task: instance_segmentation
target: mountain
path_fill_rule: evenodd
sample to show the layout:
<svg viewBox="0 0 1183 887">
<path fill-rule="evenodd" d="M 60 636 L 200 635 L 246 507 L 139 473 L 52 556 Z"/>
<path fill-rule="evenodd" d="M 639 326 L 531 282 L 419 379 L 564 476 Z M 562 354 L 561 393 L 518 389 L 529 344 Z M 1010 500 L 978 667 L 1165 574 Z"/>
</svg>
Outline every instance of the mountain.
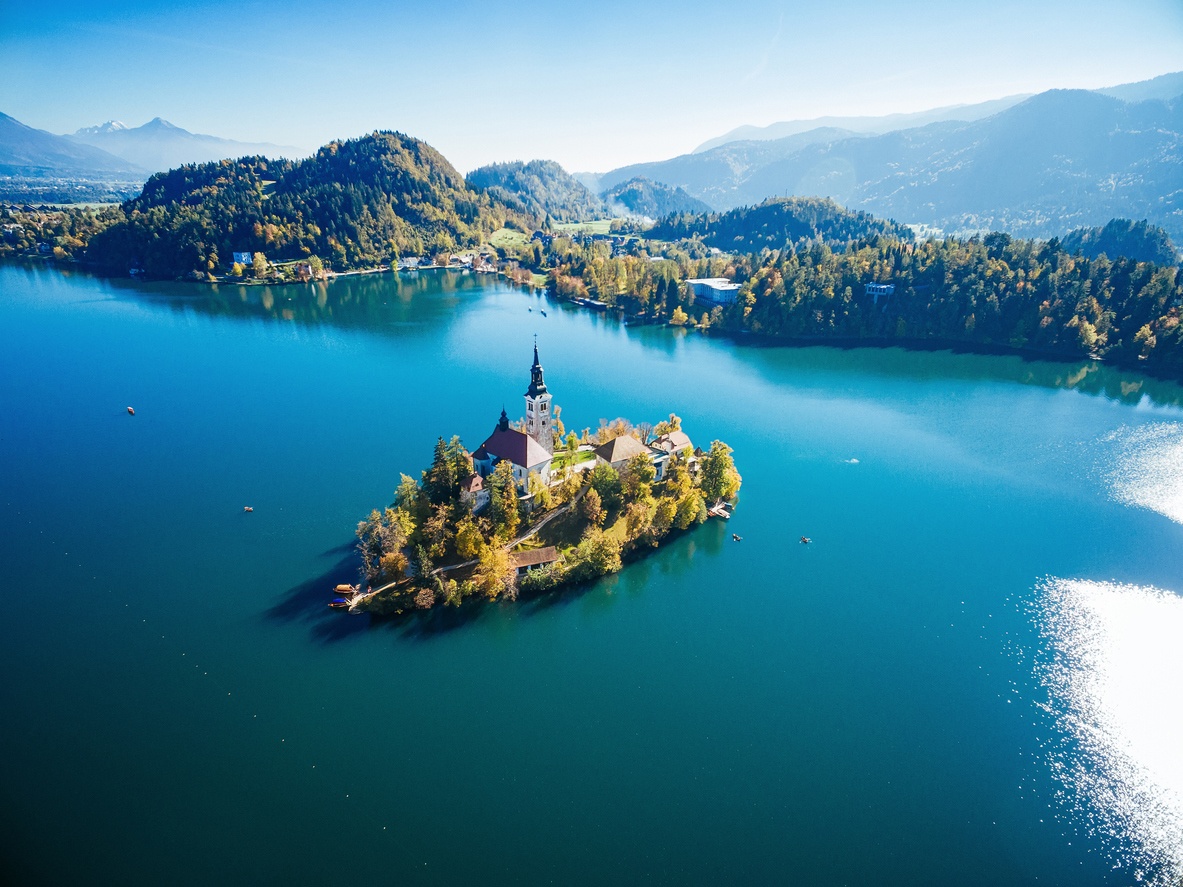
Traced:
<svg viewBox="0 0 1183 887">
<path fill-rule="evenodd" d="M 1062 239 L 1060 246 L 1068 254 L 1080 253 L 1093 260 L 1103 254 L 1112 259 L 1122 257 L 1141 262 L 1153 262 L 1160 265 L 1173 265 L 1178 263 L 1179 255 L 1167 232 L 1144 221 L 1135 222 L 1128 219 L 1113 219 L 1103 227 L 1082 228 L 1072 231 Z"/>
<path fill-rule="evenodd" d="M 919 112 L 890 114 L 881 116 L 828 117 L 778 122 L 762 127 L 747 125 L 736 128 L 721 136 L 711 139 L 694 149 L 693 153 L 701 153 L 730 142 L 743 141 L 769 141 L 820 129 L 835 129 L 862 134 L 878 134 L 921 126 L 936 122 L 951 121 L 969 122 L 987 117 L 1011 107 L 1028 98 L 1032 94 L 1020 94 L 979 103 L 948 106 Z"/>
<path fill-rule="evenodd" d="M 621 214 L 630 214 L 655 219 L 660 219 L 673 213 L 706 213 L 711 209 L 707 204 L 691 196 L 683 189 L 657 183 L 642 177 L 635 177 L 602 192 L 601 199 L 611 207 L 624 210 Z"/>
<path fill-rule="evenodd" d="M 1129 102 L 1136 102 L 1152 100 L 1169 100 L 1183 95 L 1183 71 L 1161 75 L 1148 80 L 1096 90 L 1102 94 Z"/>
<path fill-rule="evenodd" d="M 607 211 L 601 200 L 554 161 L 532 160 L 534 161 L 493 164 L 476 169 L 468 174 L 467 182 L 470 187 L 487 193 L 490 197 L 523 214 L 541 217 L 548 215 L 557 222 L 576 221 L 603 217 Z"/>
<path fill-rule="evenodd" d="M 80 129 L 69 137 L 75 141 L 101 149 L 140 167 L 154 171 L 163 171 L 187 164 L 258 155 L 271 157 L 294 156 L 300 153 L 295 148 L 264 143 L 247 143 L 209 135 L 195 134 L 157 117 L 142 126 L 131 128 L 117 121 Z"/>
<path fill-rule="evenodd" d="M 1143 218 L 1166 229 L 1177 242 L 1183 239 L 1183 100 L 1127 102 L 1092 91 L 1054 90 L 1034 96 L 991 117 L 967 123 L 946 122 L 874 136 L 804 133 L 771 142 L 737 142 L 667 161 L 623 168 L 604 175 L 604 181 L 630 177 L 641 167 L 648 178 L 684 189 L 718 209 L 758 203 L 770 195 L 826 195 L 849 207 L 904 221 L 962 233 L 995 229 L 1025 236 L 1060 236 L 1077 227 L 1103 224 L 1113 218 Z"/>
<path fill-rule="evenodd" d="M 779 250 L 789 245 L 799 246 L 818 241 L 837 247 L 853 241 L 887 237 L 907 241 L 913 238 L 911 230 L 890 220 L 877 219 L 865 212 L 850 211 L 828 199 L 794 197 L 790 198 L 771 198 L 755 206 L 738 208 L 725 213 L 684 214 L 667 217 L 647 232 L 647 236 L 661 240 L 701 239 L 707 245 L 731 252 L 755 253 L 764 249 Z"/>
<path fill-rule="evenodd" d="M 733 142 L 699 154 L 688 154 L 665 161 L 633 164 L 596 176 L 601 193 L 631 179 L 638 177 L 684 189 L 692 196 L 702 200 L 713 208 L 726 209 L 738 204 L 733 195 L 736 186 L 760 168 L 789 157 L 808 145 L 833 142 L 858 136 L 850 131 L 830 128 L 822 128 L 772 141 Z"/>
<path fill-rule="evenodd" d="M 70 139 L 30 127 L 5 114 L 0 113 L 0 176 L 31 178 L 63 178 L 72 177 L 100 180 L 143 180 L 147 174 L 145 169 L 100 149 L 77 143 Z"/>
<path fill-rule="evenodd" d="M 251 157 L 184 167 L 150 177 L 140 196 L 122 205 L 125 219 L 94 236 L 88 247 L 85 259 L 101 268 L 122 274 L 137 264 L 152 277 L 174 277 L 226 268 L 234 251 L 264 253 L 270 261 L 290 261 L 316 256 L 335 271 L 371 266 L 389 261 L 396 252 L 418 254 L 475 245 L 511 217 L 522 227 L 532 222 L 468 187 L 463 177 L 430 145 L 400 133 L 376 132 L 366 137 L 325 145 L 313 157 L 297 161 Z"/>
</svg>

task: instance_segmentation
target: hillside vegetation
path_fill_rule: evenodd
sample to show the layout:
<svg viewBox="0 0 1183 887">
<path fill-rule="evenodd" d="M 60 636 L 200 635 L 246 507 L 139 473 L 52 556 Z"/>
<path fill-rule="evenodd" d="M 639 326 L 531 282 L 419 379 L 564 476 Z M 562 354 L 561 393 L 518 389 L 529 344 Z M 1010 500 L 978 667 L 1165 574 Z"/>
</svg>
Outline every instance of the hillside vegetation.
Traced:
<svg viewBox="0 0 1183 887">
<path fill-rule="evenodd" d="M 1081 228 L 1069 233 L 1061 242 L 1062 249 L 1071 254 L 1080 253 L 1086 257 L 1095 259 L 1103 255 L 1113 258 L 1121 257 L 1167 265 L 1178 263 L 1178 256 L 1175 246 L 1166 231 L 1159 227 L 1148 224 L 1145 220 L 1135 222 L 1128 219 L 1114 219 L 1101 228 Z"/>
<path fill-rule="evenodd" d="M 121 272 L 138 265 L 150 276 L 167 277 L 211 273 L 227 265 L 233 251 L 263 252 L 271 262 L 318 256 L 335 271 L 380 265 L 402 254 L 417 254 L 477 244 L 516 214 L 471 188 L 445 158 L 426 143 L 398 133 L 380 132 L 355 140 L 330 143 L 303 161 L 272 161 L 259 157 L 187 166 L 151 177 L 138 197 L 122 205 L 124 219 L 93 237 L 85 258 L 103 269 Z"/>
<path fill-rule="evenodd" d="M 527 162 L 516 162 L 487 165 L 470 172 L 466 179 L 470 187 L 488 194 L 492 199 L 522 214 L 542 218 L 548 217 L 556 222 L 569 222 L 603 217 L 607 211 L 601 200 L 554 161 L 534 160 Z"/>
<path fill-rule="evenodd" d="M 674 213 L 706 213 L 711 209 L 706 203 L 693 197 L 681 188 L 654 182 L 644 177 L 636 177 L 605 190 L 600 196 L 610 207 L 623 208 L 627 213 L 654 219 L 660 219 Z"/>
<path fill-rule="evenodd" d="M 890 220 L 877 219 L 865 212 L 848 210 L 831 200 L 815 198 L 771 198 L 755 206 L 738 208 L 725 213 L 681 214 L 666 218 L 646 233 L 649 237 L 662 240 L 700 239 L 707 245 L 727 251 L 750 253 L 766 249 L 776 250 L 817 241 L 833 245 L 883 236 L 892 236 L 907 240 L 912 238 L 911 230 Z"/>
</svg>

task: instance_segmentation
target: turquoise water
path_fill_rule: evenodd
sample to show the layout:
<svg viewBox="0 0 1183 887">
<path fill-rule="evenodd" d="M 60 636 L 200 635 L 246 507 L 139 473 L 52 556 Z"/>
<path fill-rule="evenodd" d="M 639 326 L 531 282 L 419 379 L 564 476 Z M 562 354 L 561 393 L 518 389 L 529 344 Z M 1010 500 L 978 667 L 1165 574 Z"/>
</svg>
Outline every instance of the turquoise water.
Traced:
<svg viewBox="0 0 1183 887">
<path fill-rule="evenodd" d="M 0 862 L 23 884 L 487 883 L 1119 884 L 1180 873 L 1170 830 L 1183 820 L 1183 781 L 1151 755 L 1114 767 L 1113 747 L 1144 748 L 1165 726 L 1071 691 L 1119 654 L 1082 658 L 1051 589 L 1092 582 L 1166 590 L 1159 609 L 1126 627 L 1135 634 L 1178 615 L 1183 509 L 1180 388 L 1105 369 L 945 353 L 760 347 L 661 328 L 631 328 L 471 276 L 374 277 L 275 292 L 127 283 L 9 267 L 0 269 L 0 668 L 1 672 Z M 328 611 L 329 588 L 354 578 L 351 531 L 362 514 L 389 501 L 400 472 L 421 469 L 437 436 L 459 433 L 471 448 L 491 430 L 503 405 L 519 415 L 536 332 L 548 384 L 570 429 L 621 416 L 654 422 L 675 410 L 697 444 L 721 437 L 733 446 L 745 486 L 731 526 L 713 522 L 580 594 L 388 624 Z M 1133 680 L 1162 711 L 1177 707 L 1178 664 L 1160 659 L 1133 668 Z M 1166 811 L 1149 825 L 1122 814 L 1122 789 L 1142 789 Z M 1088 746 L 1091 717 L 1109 726 L 1115 745 Z"/>
</svg>

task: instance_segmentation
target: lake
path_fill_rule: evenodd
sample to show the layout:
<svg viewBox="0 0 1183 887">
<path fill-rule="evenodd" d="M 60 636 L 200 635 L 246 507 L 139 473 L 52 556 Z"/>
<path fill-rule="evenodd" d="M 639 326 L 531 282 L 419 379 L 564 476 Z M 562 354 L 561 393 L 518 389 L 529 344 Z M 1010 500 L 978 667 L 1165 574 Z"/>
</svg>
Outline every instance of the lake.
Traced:
<svg viewBox="0 0 1183 887">
<path fill-rule="evenodd" d="M 1 861 L 13 884 L 547 883 L 1074 884 L 1176 883 L 1183 874 L 1183 764 L 1179 688 L 1183 683 L 1183 389 L 1100 366 L 893 349 L 781 348 L 660 327 L 634 328 L 488 280 L 450 272 L 340 279 L 328 285 L 270 289 L 138 283 L 9 266 L 0 268 L 0 614 Z M 425 468 L 437 437 L 459 434 L 472 449 L 493 429 L 502 408 L 521 416 L 535 333 L 548 385 L 569 429 L 620 416 L 653 423 L 676 411 L 696 444 L 727 440 L 745 480 L 733 521 L 711 521 L 601 583 L 553 598 L 479 606 L 391 623 L 329 611 L 332 585 L 357 579 L 352 534 L 359 518 L 390 501 L 400 475 Z"/>
</svg>

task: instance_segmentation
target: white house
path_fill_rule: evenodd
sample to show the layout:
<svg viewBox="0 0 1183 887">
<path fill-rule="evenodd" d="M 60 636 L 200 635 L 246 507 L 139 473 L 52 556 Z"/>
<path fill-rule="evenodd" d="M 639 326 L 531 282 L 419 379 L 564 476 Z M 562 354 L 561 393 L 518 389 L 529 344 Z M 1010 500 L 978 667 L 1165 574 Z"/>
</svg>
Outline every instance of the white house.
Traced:
<svg viewBox="0 0 1183 887">
<path fill-rule="evenodd" d="M 707 278 L 703 279 L 688 279 L 686 283 L 694 294 L 696 301 L 709 303 L 713 305 L 724 306 L 732 304 L 737 300 L 740 286 L 725 278 Z"/>
<path fill-rule="evenodd" d="M 244 265 L 244 266 L 252 264 L 253 258 L 253 252 L 236 252 L 238 251 L 232 253 L 232 259 L 233 263 Z"/>
</svg>

